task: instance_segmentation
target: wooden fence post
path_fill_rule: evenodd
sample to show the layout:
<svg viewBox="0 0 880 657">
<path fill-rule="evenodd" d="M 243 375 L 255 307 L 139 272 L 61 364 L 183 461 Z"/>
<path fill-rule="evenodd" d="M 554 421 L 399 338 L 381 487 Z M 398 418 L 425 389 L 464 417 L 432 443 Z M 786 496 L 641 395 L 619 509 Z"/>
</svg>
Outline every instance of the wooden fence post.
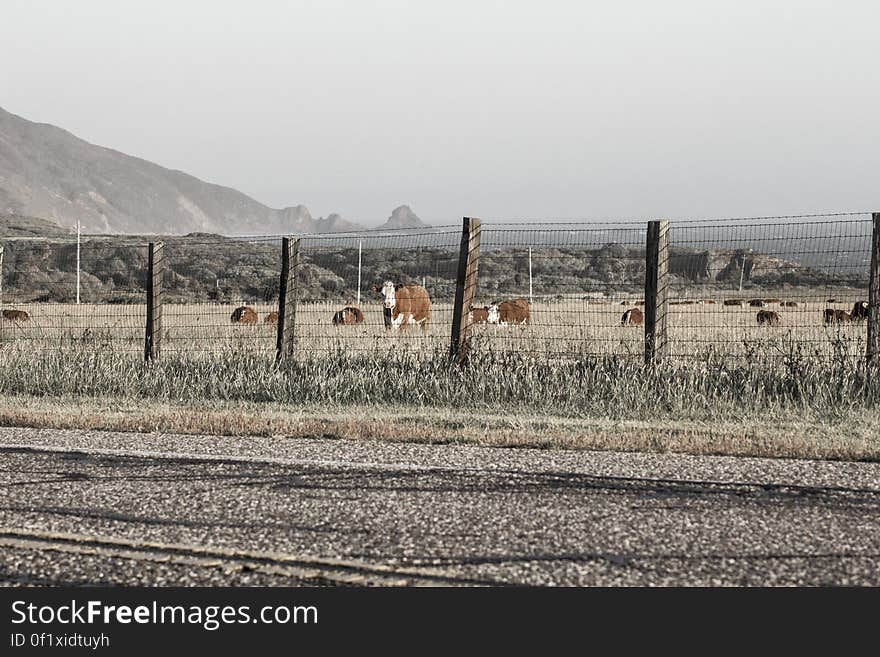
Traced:
<svg viewBox="0 0 880 657">
<path fill-rule="evenodd" d="M 867 363 L 870 368 L 880 369 L 880 212 L 875 212 L 873 216 L 872 250 L 869 281 L 867 343 Z"/>
<path fill-rule="evenodd" d="M 294 349 L 296 305 L 297 299 L 297 275 L 299 263 L 299 256 L 300 238 L 283 237 L 282 241 L 281 266 L 277 328 L 276 355 L 276 362 L 292 357 Z"/>
<path fill-rule="evenodd" d="M 650 221 L 647 228 L 646 251 L 645 304 L 644 328 L 645 332 L 645 364 L 653 364 L 659 362 L 668 350 L 667 322 L 668 256 L 668 237 L 669 221 Z"/>
<path fill-rule="evenodd" d="M 159 358 L 161 351 L 162 321 L 162 281 L 166 263 L 164 255 L 164 246 L 162 242 L 149 243 L 148 250 L 148 265 L 146 285 L 147 299 L 144 356 L 147 361 Z"/>
<path fill-rule="evenodd" d="M 469 343 L 469 336 L 471 325 L 471 312 L 477 281 L 480 241 L 480 219 L 465 217 L 463 223 L 453 316 L 450 351 L 450 356 L 453 361 L 460 364 L 466 361 Z"/>
<path fill-rule="evenodd" d="M 3 267 L 4 249 L 4 245 L 0 243 L 0 340 L 2 340 L 4 333 L 4 318 L 2 313 L 3 301 Z"/>
</svg>

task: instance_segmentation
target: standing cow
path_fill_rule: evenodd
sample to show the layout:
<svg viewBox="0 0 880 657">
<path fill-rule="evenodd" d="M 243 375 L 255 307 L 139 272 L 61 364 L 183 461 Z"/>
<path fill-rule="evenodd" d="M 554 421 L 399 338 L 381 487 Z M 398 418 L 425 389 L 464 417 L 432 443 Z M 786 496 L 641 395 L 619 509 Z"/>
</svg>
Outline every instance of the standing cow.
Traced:
<svg viewBox="0 0 880 657">
<path fill-rule="evenodd" d="M 777 326 L 780 322 L 780 316 L 774 311 L 762 310 L 757 313 L 756 317 L 757 323 L 762 325 Z"/>
<path fill-rule="evenodd" d="M 390 281 L 386 281 L 381 288 L 377 285 L 372 286 L 373 291 L 382 295 L 383 299 L 385 318 L 385 326 L 389 329 L 399 329 L 414 324 L 419 325 L 426 333 L 430 317 L 430 296 L 424 287 L 415 284 L 411 285 L 395 284 Z"/>
<path fill-rule="evenodd" d="M 487 307 L 487 323 L 504 325 L 511 324 L 526 324 L 530 323 L 530 310 L 529 303 L 523 299 L 517 299 L 501 302 L 494 302 Z"/>
<path fill-rule="evenodd" d="M 826 308 L 823 313 L 824 325 L 838 324 L 850 322 L 852 318 L 850 314 L 843 310 Z"/>
<path fill-rule="evenodd" d="M 637 308 L 631 308 L 624 312 L 621 318 L 621 325 L 625 326 L 630 325 L 636 326 L 644 324 L 644 316 L 642 311 Z"/>
<path fill-rule="evenodd" d="M 473 308 L 471 312 L 471 322 L 474 324 L 484 324 L 488 322 L 488 307 L 481 308 Z"/>
<path fill-rule="evenodd" d="M 851 313 L 851 317 L 853 321 L 859 321 L 868 319 L 869 311 L 869 306 L 868 302 L 864 301 L 857 301 L 854 305 Z"/>
</svg>

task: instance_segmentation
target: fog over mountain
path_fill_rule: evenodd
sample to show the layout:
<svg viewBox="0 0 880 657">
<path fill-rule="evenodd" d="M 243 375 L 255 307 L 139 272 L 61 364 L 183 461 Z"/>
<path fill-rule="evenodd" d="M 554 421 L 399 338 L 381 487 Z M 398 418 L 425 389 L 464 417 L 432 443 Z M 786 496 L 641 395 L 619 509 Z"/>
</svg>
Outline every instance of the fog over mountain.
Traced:
<svg viewBox="0 0 880 657">
<path fill-rule="evenodd" d="M 229 234 L 261 234 L 342 232 L 366 228 L 335 213 L 314 219 L 304 204 L 280 209 L 271 208 L 234 189 L 209 183 L 181 171 L 174 170 L 107 148 L 91 144 L 56 126 L 29 121 L 0 108 L 0 214 L 33 216 L 50 220 L 63 227 L 70 227 L 80 220 L 84 231 L 96 233 L 146 233 L 179 234 L 202 232 Z M 414 228 L 426 226 L 408 206 L 400 206 L 393 211 L 383 228 Z"/>
</svg>

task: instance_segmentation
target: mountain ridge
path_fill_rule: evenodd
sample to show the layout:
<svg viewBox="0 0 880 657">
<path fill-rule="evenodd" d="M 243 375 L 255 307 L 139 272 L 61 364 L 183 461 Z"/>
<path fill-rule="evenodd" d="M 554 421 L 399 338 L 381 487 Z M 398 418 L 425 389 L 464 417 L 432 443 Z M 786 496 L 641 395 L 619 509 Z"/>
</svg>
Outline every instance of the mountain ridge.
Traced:
<svg viewBox="0 0 880 657">
<path fill-rule="evenodd" d="M 54 124 L 33 122 L 0 108 L 0 214 L 30 216 L 50 220 L 65 228 L 80 222 L 86 233 L 130 233 L 183 234 L 198 232 L 233 234 L 311 234 L 323 232 L 345 232 L 369 229 L 336 213 L 315 219 L 303 204 L 277 209 L 269 207 L 235 189 L 202 180 L 184 171 L 165 167 L 140 157 L 128 155 L 115 149 L 93 144 Z M 408 206 L 399 206 L 380 228 L 388 227 L 389 222 L 409 221 L 411 228 L 427 227 Z"/>
</svg>

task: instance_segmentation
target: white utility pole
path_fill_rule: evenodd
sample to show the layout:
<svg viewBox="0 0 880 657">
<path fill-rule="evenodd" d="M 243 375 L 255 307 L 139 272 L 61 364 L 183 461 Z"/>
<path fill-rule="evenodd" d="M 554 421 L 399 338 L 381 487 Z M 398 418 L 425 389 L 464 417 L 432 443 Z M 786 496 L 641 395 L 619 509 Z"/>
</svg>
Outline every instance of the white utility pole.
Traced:
<svg viewBox="0 0 880 657">
<path fill-rule="evenodd" d="M 81 256 L 81 223 L 79 219 L 77 221 L 77 250 L 76 273 L 76 303 L 80 305 L 81 268 L 80 270 Z"/>
<path fill-rule="evenodd" d="M 530 246 L 528 251 L 529 257 L 529 300 L 531 306 L 533 303 L 533 294 L 532 271 L 532 249 Z"/>
<path fill-rule="evenodd" d="M 362 259 L 362 242 L 363 241 L 359 240 L 358 263 L 358 275 L 357 298 L 357 303 L 359 307 L 361 300 L 361 293 Z"/>
<path fill-rule="evenodd" d="M 745 260 L 745 256 L 743 256 L 741 268 L 741 274 L 739 284 L 739 292 L 742 292 L 742 288 L 744 271 Z"/>
</svg>

